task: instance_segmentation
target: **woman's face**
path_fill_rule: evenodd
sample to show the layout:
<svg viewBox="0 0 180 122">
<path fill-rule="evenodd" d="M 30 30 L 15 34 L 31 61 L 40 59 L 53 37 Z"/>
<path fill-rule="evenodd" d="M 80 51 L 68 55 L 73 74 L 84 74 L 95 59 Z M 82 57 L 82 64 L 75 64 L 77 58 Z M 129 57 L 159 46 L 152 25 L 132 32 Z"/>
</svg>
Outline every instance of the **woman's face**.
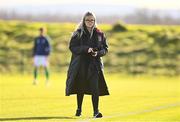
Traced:
<svg viewBox="0 0 180 122">
<path fill-rule="evenodd" d="M 93 27 L 95 22 L 95 18 L 92 16 L 86 16 L 85 19 L 85 24 L 87 28 L 92 28 Z"/>
</svg>

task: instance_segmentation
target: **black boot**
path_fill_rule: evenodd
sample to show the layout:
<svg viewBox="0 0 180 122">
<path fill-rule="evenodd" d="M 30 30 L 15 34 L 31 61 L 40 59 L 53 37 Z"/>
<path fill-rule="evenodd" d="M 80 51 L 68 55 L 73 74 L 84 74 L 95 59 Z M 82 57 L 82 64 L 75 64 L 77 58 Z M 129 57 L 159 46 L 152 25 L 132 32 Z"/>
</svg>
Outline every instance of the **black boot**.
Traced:
<svg viewBox="0 0 180 122">
<path fill-rule="evenodd" d="M 82 110 L 78 109 L 77 108 L 75 116 L 81 116 L 81 111 Z"/>
<path fill-rule="evenodd" d="M 94 118 L 101 118 L 103 116 L 99 111 L 97 108 L 94 112 Z"/>
<path fill-rule="evenodd" d="M 94 112 L 94 116 L 93 114 L 94 118 L 102 118 L 104 116 L 98 111 Z"/>
</svg>

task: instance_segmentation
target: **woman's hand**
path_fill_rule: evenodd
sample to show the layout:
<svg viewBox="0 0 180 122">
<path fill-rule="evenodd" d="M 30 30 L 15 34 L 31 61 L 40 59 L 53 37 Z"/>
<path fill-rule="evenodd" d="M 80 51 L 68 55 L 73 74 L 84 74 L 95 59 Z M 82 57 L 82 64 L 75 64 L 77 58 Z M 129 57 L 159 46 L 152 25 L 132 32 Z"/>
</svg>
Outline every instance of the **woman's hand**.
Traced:
<svg viewBox="0 0 180 122">
<path fill-rule="evenodd" d="M 88 54 L 89 53 L 94 57 L 98 56 L 97 55 L 97 51 L 94 51 L 93 48 L 89 48 L 88 50 Z"/>
<path fill-rule="evenodd" d="M 93 48 L 89 48 L 88 50 L 88 54 L 89 53 L 93 52 Z"/>
<path fill-rule="evenodd" d="M 97 56 L 97 51 L 96 51 L 92 53 L 92 56 L 95 57 Z"/>
</svg>

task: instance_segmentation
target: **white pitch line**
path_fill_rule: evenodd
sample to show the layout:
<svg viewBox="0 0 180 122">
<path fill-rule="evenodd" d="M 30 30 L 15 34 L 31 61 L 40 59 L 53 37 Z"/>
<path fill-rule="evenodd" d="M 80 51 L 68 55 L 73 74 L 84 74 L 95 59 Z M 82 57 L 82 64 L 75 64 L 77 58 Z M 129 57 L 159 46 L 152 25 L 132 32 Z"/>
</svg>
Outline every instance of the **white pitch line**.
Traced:
<svg viewBox="0 0 180 122">
<path fill-rule="evenodd" d="M 112 115 L 108 116 L 104 116 L 103 119 L 105 118 L 105 119 L 109 118 L 122 117 L 133 115 L 144 114 L 144 113 L 148 113 L 152 112 L 166 109 L 174 107 L 176 107 L 180 106 L 180 102 L 176 103 L 169 104 L 165 106 L 158 106 L 151 109 L 148 109 L 140 111 L 134 111 L 126 113 L 122 114 L 124 113 L 119 113 Z M 90 118 L 88 119 L 86 119 L 82 120 L 84 119 L 77 121 L 80 122 L 88 122 L 93 120 L 94 121 L 98 120 L 100 119 Z"/>
<path fill-rule="evenodd" d="M 146 113 L 157 111 L 166 109 L 174 107 L 180 106 L 180 101 L 179 103 L 175 103 L 164 106 L 158 106 L 151 109 L 141 110 L 143 111 L 137 111 L 129 112 L 125 114 L 119 114 L 107 116 L 106 116 L 102 118 L 107 118 L 122 117 L 132 115 L 134 115 Z"/>
</svg>

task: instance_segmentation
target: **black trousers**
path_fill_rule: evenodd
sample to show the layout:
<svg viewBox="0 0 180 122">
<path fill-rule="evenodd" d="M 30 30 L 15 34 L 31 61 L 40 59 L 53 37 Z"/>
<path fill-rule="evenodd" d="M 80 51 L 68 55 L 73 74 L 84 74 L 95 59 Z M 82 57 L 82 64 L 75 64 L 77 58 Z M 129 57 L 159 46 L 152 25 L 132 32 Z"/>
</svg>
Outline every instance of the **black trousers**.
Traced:
<svg viewBox="0 0 180 122">
<path fill-rule="evenodd" d="M 98 111 L 99 97 L 99 95 L 94 94 L 93 96 L 92 94 L 92 99 L 93 109 L 94 113 L 98 113 L 99 109 Z M 77 94 L 77 104 L 78 108 L 76 109 L 81 110 L 82 110 L 82 105 L 84 94 Z"/>
</svg>

